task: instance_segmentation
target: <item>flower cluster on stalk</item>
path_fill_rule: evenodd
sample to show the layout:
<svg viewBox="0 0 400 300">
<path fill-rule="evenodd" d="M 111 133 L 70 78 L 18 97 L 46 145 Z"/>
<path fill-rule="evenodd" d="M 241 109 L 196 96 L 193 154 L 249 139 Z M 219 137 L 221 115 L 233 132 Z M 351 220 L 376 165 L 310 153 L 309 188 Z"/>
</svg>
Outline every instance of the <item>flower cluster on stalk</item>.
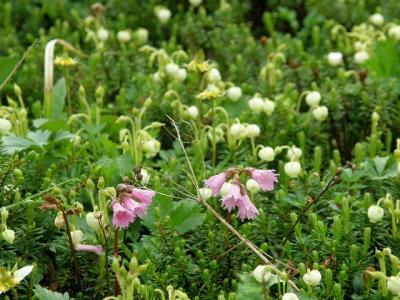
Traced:
<svg viewBox="0 0 400 300">
<path fill-rule="evenodd" d="M 273 190 L 274 184 L 278 181 L 277 176 L 274 170 L 263 170 L 247 167 L 249 168 L 239 169 L 234 168 L 228 169 L 221 173 L 208 178 L 205 182 L 205 186 L 210 189 L 214 197 L 219 194 L 222 196 L 221 201 L 222 207 L 230 212 L 236 207 L 238 210 L 238 218 L 243 221 L 245 219 L 255 219 L 259 214 L 258 210 L 250 199 L 248 191 L 245 185 L 240 182 L 240 174 L 243 173 L 251 177 L 261 190 L 266 191 Z"/>
</svg>

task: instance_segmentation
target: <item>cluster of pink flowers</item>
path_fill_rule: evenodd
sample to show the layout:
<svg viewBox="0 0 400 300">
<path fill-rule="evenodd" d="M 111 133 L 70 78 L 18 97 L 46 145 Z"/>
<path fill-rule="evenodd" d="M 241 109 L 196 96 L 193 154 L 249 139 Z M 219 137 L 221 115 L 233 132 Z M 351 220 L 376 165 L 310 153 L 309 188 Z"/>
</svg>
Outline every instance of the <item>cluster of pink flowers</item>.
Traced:
<svg viewBox="0 0 400 300">
<path fill-rule="evenodd" d="M 278 181 L 277 176 L 274 170 L 261 170 L 253 168 L 246 168 L 242 170 L 236 169 L 228 169 L 221 173 L 208 178 L 205 182 L 205 186 L 211 189 L 213 196 L 217 196 L 220 192 L 223 185 L 231 178 L 233 178 L 230 185 L 227 193 L 221 198 L 222 206 L 230 212 L 236 207 L 238 208 L 238 218 L 242 220 L 247 219 L 255 219 L 259 214 L 258 210 L 251 201 L 245 186 L 240 181 L 240 173 L 243 172 L 248 175 L 257 182 L 263 191 L 268 191 L 273 190 L 274 184 Z"/>
<path fill-rule="evenodd" d="M 119 184 L 117 187 L 118 196 L 112 200 L 113 218 L 113 225 L 117 228 L 127 228 L 137 217 L 142 218 L 146 213 L 147 208 L 150 204 L 152 200 L 155 195 L 154 191 L 147 189 L 142 189 L 136 188 L 130 185 L 123 184 Z"/>
</svg>

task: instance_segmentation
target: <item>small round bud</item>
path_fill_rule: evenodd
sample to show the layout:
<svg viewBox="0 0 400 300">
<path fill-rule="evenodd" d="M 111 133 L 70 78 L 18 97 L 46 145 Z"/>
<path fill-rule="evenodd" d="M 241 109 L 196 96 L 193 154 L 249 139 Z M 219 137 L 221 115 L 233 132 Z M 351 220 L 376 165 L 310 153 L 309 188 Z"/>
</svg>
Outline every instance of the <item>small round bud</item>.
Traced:
<svg viewBox="0 0 400 300">
<path fill-rule="evenodd" d="M 97 36 L 100 41 L 106 41 L 109 37 L 109 33 L 107 29 L 103 28 L 104 27 L 100 28 L 97 32 Z"/>
<path fill-rule="evenodd" d="M 218 69 L 214 68 L 210 69 L 212 70 L 209 70 L 207 78 L 208 78 L 209 82 L 214 83 L 216 83 L 221 80 L 221 75 Z"/>
<path fill-rule="evenodd" d="M 298 296 L 294 293 L 288 292 L 290 293 L 287 293 L 283 294 L 282 299 L 283 300 L 299 300 Z"/>
<path fill-rule="evenodd" d="M 332 66 L 337 66 L 342 64 L 343 62 L 343 56 L 341 52 L 330 52 L 327 57 L 328 63 Z"/>
<path fill-rule="evenodd" d="M 301 166 L 299 162 L 293 161 L 291 162 L 287 162 L 284 166 L 284 170 L 287 175 L 292 178 L 298 177 L 301 171 Z"/>
<path fill-rule="evenodd" d="M 126 43 L 130 41 L 131 39 L 131 34 L 129 30 L 122 30 L 117 33 L 117 37 L 118 41 L 122 43 Z"/>
<path fill-rule="evenodd" d="M 202 0 L 189 0 L 190 4 L 195 7 L 199 6 L 202 2 Z"/>
<path fill-rule="evenodd" d="M 322 122 L 327 119 L 328 113 L 328 108 L 325 106 L 320 106 L 313 109 L 312 114 L 315 119 L 320 122 Z"/>
<path fill-rule="evenodd" d="M 364 63 L 369 59 L 369 55 L 368 52 L 364 51 L 359 51 L 355 53 L 354 58 L 355 63 L 359 64 L 363 64 Z"/>
<path fill-rule="evenodd" d="M 140 183 L 145 186 L 146 185 L 147 185 L 150 179 L 150 175 L 149 174 L 145 169 L 141 168 L 140 172 L 141 178 Z"/>
<path fill-rule="evenodd" d="M 262 111 L 264 108 L 264 100 L 261 98 L 257 96 L 249 100 L 248 104 L 250 109 L 254 112 L 258 113 Z"/>
<path fill-rule="evenodd" d="M 295 147 L 297 146 L 293 146 L 288 150 L 287 155 L 290 160 L 297 160 L 302 156 L 302 152 L 301 148 Z"/>
<path fill-rule="evenodd" d="M 199 115 L 199 111 L 197 107 L 195 106 L 190 106 L 189 108 L 188 106 L 187 112 L 191 119 L 197 119 Z"/>
<path fill-rule="evenodd" d="M 311 286 L 315 286 L 319 284 L 321 280 L 321 273 L 317 270 L 313 270 L 311 271 L 308 269 L 306 274 L 303 277 L 304 282 L 308 285 Z"/>
<path fill-rule="evenodd" d="M 205 201 L 206 201 L 211 198 L 212 194 L 212 190 L 206 187 L 204 187 L 199 189 L 199 194 L 202 200 Z"/>
<path fill-rule="evenodd" d="M 273 148 L 269 147 L 263 147 L 263 148 L 259 150 L 258 154 L 259 158 L 263 161 L 269 162 L 274 160 L 275 156 L 275 153 Z"/>
<path fill-rule="evenodd" d="M 390 28 L 388 33 L 390 37 L 391 37 L 398 41 L 400 40 L 400 25 L 396 25 Z"/>
<path fill-rule="evenodd" d="M 13 243 L 15 239 L 15 233 L 14 231 L 9 229 L 5 229 L 2 233 L 2 236 L 4 240 L 10 244 L 14 244 Z"/>
<path fill-rule="evenodd" d="M 98 219 L 96 213 L 92 212 L 88 212 L 90 213 L 87 213 L 85 218 L 86 222 L 90 228 L 91 227 L 94 231 L 98 231 L 100 229 L 99 218 Z"/>
<path fill-rule="evenodd" d="M 260 186 L 257 181 L 253 179 L 248 179 L 246 183 L 246 187 L 248 191 L 253 194 L 258 192 L 260 190 Z"/>
<path fill-rule="evenodd" d="M 71 231 L 71 238 L 73 242 L 74 245 L 76 245 L 80 244 L 83 240 L 83 232 L 80 230 L 73 230 L 75 231 Z"/>
<path fill-rule="evenodd" d="M 168 8 L 164 7 L 158 7 L 160 8 L 156 9 L 156 16 L 161 23 L 163 24 L 167 24 L 171 17 L 171 12 Z"/>
<path fill-rule="evenodd" d="M 240 87 L 236 87 L 236 86 L 228 89 L 227 93 L 227 97 L 231 100 L 235 102 L 239 100 L 239 99 L 242 95 L 242 91 Z"/>
<path fill-rule="evenodd" d="M 271 115 L 273 111 L 274 111 L 276 106 L 274 101 L 271 100 L 267 98 L 265 99 L 263 104 L 262 109 L 267 115 Z"/>
<path fill-rule="evenodd" d="M 222 186 L 220 190 L 220 193 L 221 197 L 225 197 L 228 194 L 232 184 L 228 182 L 225 182 Z"/>
<path fill-rule="evenodd" d="M 8 219 L 9 213 L 6 207 L 3 207 L 1 211 L 1 218 L 3 223 L 6 223 L 7 219 Z"/>
<path fill-rule="evenodd" d="M 309 105 L 311 107 L 318 106 L 320 102 L 321 98 L 321 94 L 317 91 L 313 91 L 308 93 L 305 99 L 308 106 Z"/>
<path fill-rule="evenodd" d="M 251 124 L 247 126 L 245 130 L 246 130 L 245 135 L 250 138 L 254 138 L 260 135 L 260 129 L 258 125 L 254 124 Z"/>
<path fill-rule="evenodd" d="M 179 82 L 183 82 L 187 77 L 187 73 L 186 69 L 181 68 L 176 72 L 175 77 Z"/>
<path fill-rule="evenodd" d="M 378 26 L 382 26 L 384 22 L 384 18 L 381 14 L 377 13 L 376 13 L 372 15 L 371 15 L 369 19 L 369 20 L 373 25 Z"/>
<path fill-rule="evenodd" d="M 7 119 L 3 118 L 0 118 L 0 135 L 3 135 L 11 131 L 12 127 L 12 123 Z"/>
<path fill-rule="evenodd" d="M 383 218 L 384 214 L 384 209 L 377 205 L 372 205 L 368 208 L 368 212 L 367 214 L 369 219 L 371 223 L 375 223 L 379 221 Z"/>
<path fill-rule="evenodd" d="M 253 271 L 253 276 L 257 281 L 261 283 L 265 283 L 269 281 L 271 279 L 272 275 L 271 271 L 264 265 L 258 265 Z"/>
<path fill-rule="evenodd" d="M 393 294 L 397 296 L 400 296 L 400 276 L 390 276 L 387 281 L 387 286 L 390 292 Z"/>
<path fill-rule="evenodd" d="M 167 74 L 172 77 L 175 78 L 179 70 L 179 66 L 177 64 L 173 63 L 170 63 L 166 65 L 165 69 Z"/>
<path fill-rule="evenodd" d="M 230 129 L 229 131 L 231 135 L 235 138 L 240 138 L 245 132 L 245 128 L 242 124 L 238 123 L 237 123 L 230 125 Z"/>
<path fill-rule="evenodd" d="M 60 229 L 65 225 L 64 217 L 63 216 L 61 211 L 59 212 L 58 212 L 56 217 L 54 221 L 55 226 Z"/>
</svg>

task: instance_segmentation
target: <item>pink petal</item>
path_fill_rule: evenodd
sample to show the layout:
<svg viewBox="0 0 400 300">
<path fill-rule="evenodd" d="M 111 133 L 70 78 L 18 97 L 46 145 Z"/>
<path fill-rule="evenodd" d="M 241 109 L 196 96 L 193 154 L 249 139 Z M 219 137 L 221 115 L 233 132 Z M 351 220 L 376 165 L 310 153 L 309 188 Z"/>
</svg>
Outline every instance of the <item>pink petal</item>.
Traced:
<svg viewBox="0 0 400 300">
<path fill-rule="evenodd" d="M 275 183 L 278 182 L 277 174 L 273 173 L 276 171 L 272 170 L 266 170 L 252 169 L 250 172 L 252 178 L 257 181 L 263 191 L 268 191 L 273 190 L 274 186 Z"/>
<path fill-rule="evenodd" d="M 242 221 L 245 219 L 255 219 L 259 214 L 258 210 L 250 200 L 250 199 L 247 194 L 245 194 L 237 201 L 237 205 L 239 209 L 238 214 L 238 218 Z"/>
<path fill-rule="evenodd" d="M 102 253 L 102 247 L 100 246 L 95 245 L 91 245 L 77 244 L 76 246 L 76 250 L 81 251 L 92 252 L 98 255 L 101 255 Z"/>
<path fill-rule="evenodd" d="M 236 203 L 241 197 L 240 185 L 233 183 L 230 187 L 227 195 L 221 199 L 222 203 L 222 206 L 230 212 L 236 205 Z"/>
<path fill-rule="evenodd" d="M 155 192 L 151 190 L 145 189 L 133 188 L 131 191 L 131 195 L 137 200 L 148 205 L 151 203 L 152 199 L 155 195 Z"/>
<path fill-rule="evenodd" d="M 211 189 L 212 191 L 212 195 L 215 196 L 220 192 L 222 185 L 226 182 L 227 178 L 225 173 L 223 171 L 222 173 L 215 175 L 209 178 L 205 181 L 205 186 Z"/>
<path fill-rule="evenodd" d="M 116 228 L 127 228 L 131 222 L 132 223 L 134 221 L 135 217 L 134 213 L 130 210 L 123 207 L 118 201 L 114 201 L 112 204 L 113 212 L 113 223 Z"/>
</svg>

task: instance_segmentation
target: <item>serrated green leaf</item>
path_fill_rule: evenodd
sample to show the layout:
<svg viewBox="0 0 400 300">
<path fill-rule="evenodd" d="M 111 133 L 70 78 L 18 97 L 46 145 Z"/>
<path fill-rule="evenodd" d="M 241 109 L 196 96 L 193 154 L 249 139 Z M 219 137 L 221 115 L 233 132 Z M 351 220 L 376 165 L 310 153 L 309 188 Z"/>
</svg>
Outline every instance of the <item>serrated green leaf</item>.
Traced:
<svg viewBox="0 0 400 300">
<path fill-rule="evenodd" d="M 201 206 L 197 203 L 193 201 L 187 200 L 182 200 L 177 204 L 175 209 L 170 214 L 171 221 L 174 226 L 178 232 L 182 234 L 193 230 L 199 226 L 203 223 L 205 218 L 205 214 L 201 212 Z"/>
<path fill-rule="evenodd" d="M 100 166 L 107 183 L 111 185 L 116 185 L 121 181 L 122 177 L 130 174 L 133 170 L 134 166 L 132 157 L 129 155 L 122 155 L 111 158 L 109 157 L 103 157 L 98 161 L 98 165 Z"/>
<path fill-rule="evenodd" d="M 40 300 L 68 300 L 73 298 L 70 298 L 68 293 L 60 294 L 62 293 L 54 292 L 52 291 L 40 286 L 41 285 L 36 285 L 34 291 L 36 297 Z"/>
<path fill-rule="evenodd" d="M 30 146 L 35 145 L 32 140 L 31 140 L 27 138 L 13 135 L 9 135 L 7 136 L 3 136 L 1 140 L 2 140 L 2 152 L 6 153 L 7 154 L 12 154 L 19 151 L 29 148 Z"/>
<path fill-rule="evenodd" d="M 40 147 L 41 147 L 47 144 L 50 136 L 51 134 L 51 132 L 47 130 L 38 130 L 34 132 L 31 132 L 33 131 L 28 132 L 27 137 L 29 139 L 36 145 Z"/>
</svg>

